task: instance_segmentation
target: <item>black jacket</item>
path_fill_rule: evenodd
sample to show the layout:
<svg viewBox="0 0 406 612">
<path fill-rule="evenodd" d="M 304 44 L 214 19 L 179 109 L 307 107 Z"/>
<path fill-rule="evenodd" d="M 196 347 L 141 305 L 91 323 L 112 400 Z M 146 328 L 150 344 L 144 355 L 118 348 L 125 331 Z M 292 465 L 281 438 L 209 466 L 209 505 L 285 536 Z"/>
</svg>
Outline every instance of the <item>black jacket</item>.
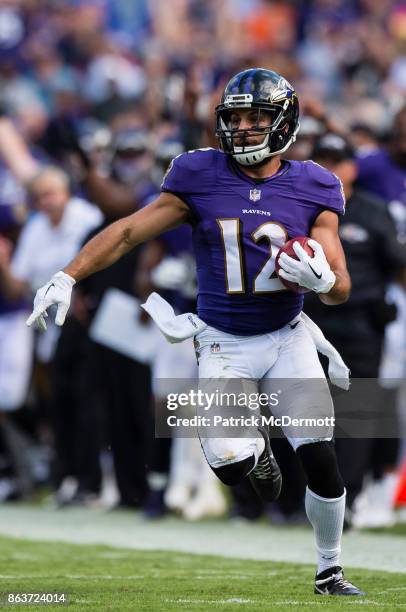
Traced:
<svg viewBox="0 0 406 612">
<path fill-rule="evenodd" d="M 360 328 L 358 324 L 354 326 L 352 322 L 361 318 L 368 322 L 372 331 L 383 332 L 386 323 L 394 319 L 396 312 L 394 308 L 386 304 L 384 296 L 386 287 L 400 269 L 406 266 L 406 244 L 399 241 L 393 221 L 389 213 L 385 202 L 366 192 L 356 189 L 347 203 L 346 214 L 339 219 L 339 233 L 347 261 L 347 265 L 352 281 L 352 291 L 347 303 L 336 306 L 327 306 L 321 303 L 317 295 L 313 293 L 306 294 L 304 310 L 312 318 L 325 330 L 326 335 L 333 336 L 337 334 L 350 336 Z"/>
</svg>

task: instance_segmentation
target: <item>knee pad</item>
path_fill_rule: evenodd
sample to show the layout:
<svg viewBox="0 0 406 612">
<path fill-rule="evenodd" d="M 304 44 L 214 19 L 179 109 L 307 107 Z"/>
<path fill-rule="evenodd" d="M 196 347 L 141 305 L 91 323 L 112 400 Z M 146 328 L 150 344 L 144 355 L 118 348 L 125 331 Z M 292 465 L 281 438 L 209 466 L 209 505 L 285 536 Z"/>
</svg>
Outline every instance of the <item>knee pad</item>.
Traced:
<svg viewBox="0 0 406 612">
<path fill-rule="evenodd" d="M 339 470 L 334 446 L 333 442 L 325 441 L 311 443 L 305 444 L 299 447 L 296 452 L 300 459 L 308 480 L 308 486 L 313 493 L 325 498 L 337 498 L 342 496 L 344 492 L 344 483 Z"/>
<path fill-rule="evenodd" d="M 218 467 L 211 467 L 212 470 L 221 481 L 223 483 L 229 486 L 233 486 L 239 484 L 251 471 L 255 465 L 255 458 L 253 454 L 252 456 L 248 457 L 241 461 L 231 463 Z"/>
</svg>

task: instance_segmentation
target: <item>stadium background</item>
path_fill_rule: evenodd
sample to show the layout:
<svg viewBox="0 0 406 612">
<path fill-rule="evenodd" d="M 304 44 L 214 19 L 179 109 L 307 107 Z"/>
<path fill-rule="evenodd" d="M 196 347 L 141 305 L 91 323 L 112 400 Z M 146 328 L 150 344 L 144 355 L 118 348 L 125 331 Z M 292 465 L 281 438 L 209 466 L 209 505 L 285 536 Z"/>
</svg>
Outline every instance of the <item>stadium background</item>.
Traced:
<svg viewBox="0 0 406 612">
<path fill-rule="evenodd" d="M 310 563 L 305 527 L 298 546 L 283 539 L 286 525 L 306 525 L 302 504 L 304 481 L 293 454 L 280 442 L 277 450 L 285 467 L 287 486 L 279 504 L 263 508 L 249 486 L 236 487 L 227 498 L 202 463 L 197 444 L 154 440 L 152 418 L 161 393 L 151 382 L 151 368 L 165 368 L 150 352 L 113 347 L 111 337 L 99 343 L 93 322 L 108 290 L 115 289 L 143 300 L 155 287 L 181 309 L 190 308 L 193 295 L 188 231 L 138 249 L 120 265 L 79 286 L 71 315 L 60 337 L 52 325 L 44 337 L 23 328 L 36 289 L 61 267 L 53 249 L 67 235 L 70 257 L 94 230 L 146 204 L 158 192 L 164 169 L 171 158 L 184 150 L 216 145 L 213 133 L 213 109 L 229 76 L 248 66 L 263 66 L 280 72 L 295 85 L 301 104 L 301 132 L 290 156 L 307 160 L 316 141 L 329 131 L 348 138 L 360 160 L 391 143 L 395 115 L 405 104 L 406 76 L 406 9 L 393 0 L 310 0 L 296 3 L 282 0 L 134 0 L 53 1 L 39 0 L 4 0 L 0 6 L 0 496 L 3 535 L 82 542 L 72 524 L 101 527 L 88 541 L 125 546 L 128 538 L 99 536 L 122 528 L 145 540 L 139 547 L 221 554 L 220 547 L 230 548 L 230 556 Z M 398 341 L 386 364 L 385 376 L 397 381 L 379 395 L 382 411 L 396 407 L 400 432 L 398 441 L 380 440 L 361 452 L 369 458 L 363 465 L 364 491 L 348 518 L 358 511 L 355 527 L 387 527 L 392 538 L 384 542 L 384 569 L 399 571 L 405 566 L 396 556 L 404 537 L 404 468 L 405 403 L 403 387 L 406 335 L 406 308 L 402 308 L 404 289 L 397 284 L 398 312 L 394 332 Z M 54 211 L 76 207 L 71 226 L 59 235 L 45 232 L 17 257 L 23 231 L 34 222 L 39 210 L 50 220 Z M 379 561 L 370 558 L 371 541 L 355 535 L 353 566 L 380 569 Z M 406 214 L 406 171 L 403 165 L 404 189 L 396 195 L 394 226 L 402 243 Z M 165 349 L 144 316 L 135 311 L 140 343 Z M 284 557 L 261 549 L 259 540 L 269 532 L 287 550 Z M 179 371 L 194 370 L 188 354 L 176 354 Z M 226 536 L 237 524 L 242 545 L 234 550 Z M 212 542 L 223 529 L 225 541 L 219 547 L 201 546 L 202 538 Z M 210 516 L 220 517 L 213 530 L 203 521 Z M 203 522 L 192 532 L 183 520 Z M 56 167 L 66 172 L 70 180 L 68 189 Z M 162 522 L 143 523 L 160 517 Z M 258 524 L 260 532 L 249 531 Z"/>
</svg>

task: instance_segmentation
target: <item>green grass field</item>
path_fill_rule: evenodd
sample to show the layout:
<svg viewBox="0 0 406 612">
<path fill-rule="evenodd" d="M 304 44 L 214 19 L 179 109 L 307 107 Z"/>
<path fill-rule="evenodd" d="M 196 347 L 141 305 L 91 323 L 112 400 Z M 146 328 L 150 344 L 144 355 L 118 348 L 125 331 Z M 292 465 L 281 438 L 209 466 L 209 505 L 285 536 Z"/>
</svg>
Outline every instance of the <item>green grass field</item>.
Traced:
<svg viewBox="0 0 406 612">
<path fill-rule="evenodd" d="M 164 610 L 194 610 L 198 611 L 221 610 L 248 610 L 252 611 L 297 609 L 352 610 L 359 607 L 363 610 L 393 610 L 406 609 L 406 587 L 404 574 L 368 571 L 359 569 L 347 570 L 348 577 L 369 592 L 365 598 L 346 598 L 338 599 L 312 595 L 313 566 L 265 561 L 251 561 L 171 552 L 139 551 L 102 546 L 69 544 L 56 542 L 38 542 L 0 537 L 0 573 L 2 605 L 8 592 L 66 592 L 69 597 L 69 610 L 146 610 L 153 612 Z M 8 606 L 14 609 L 39 609 L 39 606 Z M 47 610 L 62 610 L 62 605 L 46 605 Z"/>
</svg>

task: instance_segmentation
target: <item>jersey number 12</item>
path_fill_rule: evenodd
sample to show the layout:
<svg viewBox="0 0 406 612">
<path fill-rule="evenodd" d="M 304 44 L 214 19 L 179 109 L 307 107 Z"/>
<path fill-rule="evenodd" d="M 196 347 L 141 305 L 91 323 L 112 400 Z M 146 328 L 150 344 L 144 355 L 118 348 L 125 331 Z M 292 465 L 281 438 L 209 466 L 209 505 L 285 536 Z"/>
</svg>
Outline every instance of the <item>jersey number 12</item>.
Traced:
<svg viewBox="0 0 406 612">
<path fill-rule="evenodd" d="M 241 220 L 237 218 L 228 218 L 226 219 L 216 219 L 221 231 L 224 250 L 225 264 L 226 290 L 228 294 L 246 294 L 245 279 L 243 266 L 242 235 Z M 275 258 L 280 248 L 288 240 L 288 235 L 284 227 L 274 222 L 265 222 L 250 234 L 254 243 L 264 239 L 268 240 L 269 248 L 269 256 L 253 280 L 252 293 L 257 294 L 270 293 L 286 289 L 277 277 L 275 270 Z"/>
</svg>

